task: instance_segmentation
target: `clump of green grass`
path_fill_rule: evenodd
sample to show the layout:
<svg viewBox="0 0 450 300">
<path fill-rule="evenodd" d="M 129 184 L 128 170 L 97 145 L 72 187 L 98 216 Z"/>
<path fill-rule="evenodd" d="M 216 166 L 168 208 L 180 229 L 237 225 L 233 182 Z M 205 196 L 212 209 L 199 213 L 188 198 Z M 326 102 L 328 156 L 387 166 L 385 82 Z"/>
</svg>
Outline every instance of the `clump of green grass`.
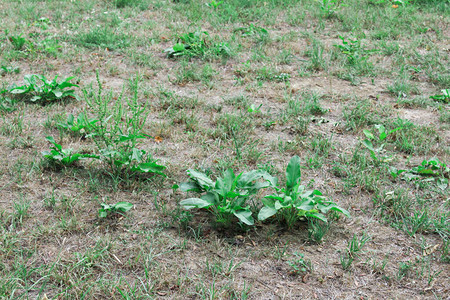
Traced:
<svg viewBox="0 0 450 300">
<path fill-rule="evenodd" d="M 96 27 L 87 32 L 80 33 L 74 37 L 71 42 L 77 45 L 88 48 L 105 48 L 109 50 L 116 50 L 129 47 L 130 45 L 130 40 L 129 35 L 122 33 L 118 33 L 106 27 Z"/>
<path fill-rule="evenodd" d="M 400 118 L 393 120 L 389 120 L 385 122 L 386 126 L 390 128 L 397 128 L 401 127 L 403 129 L 396 132 L 392 135 L 392 139 L 395 146 L 397 150 L 409 154 L 426 154 L 430 153 L 431 149 L 440 141 L 440 137 L 434 128 L 427 126 L 419 126 L 407 120 L 401 119 Z"/>
<path fill-rule="evenodd" d="M 357 130 L 361 128 L 369 125 L 373 125 L 379 122 L 379 117 L 373 109 L 373 105 L 370 100 L 365 100 L 356 102 L 356 106 L 352 107 L 346 106 L 343 111 L 343 117 L 346 123 L 346 127 L 350 130 Z"/>
<path fill-rule="evenodd" d="M 135 7 L 137 6 L 143 9 L 144 9 L 146 5 L 148 5 L 146 0 L 113 0 L 115 7 L 120 8 L 131 7 Z"/>
</svg>

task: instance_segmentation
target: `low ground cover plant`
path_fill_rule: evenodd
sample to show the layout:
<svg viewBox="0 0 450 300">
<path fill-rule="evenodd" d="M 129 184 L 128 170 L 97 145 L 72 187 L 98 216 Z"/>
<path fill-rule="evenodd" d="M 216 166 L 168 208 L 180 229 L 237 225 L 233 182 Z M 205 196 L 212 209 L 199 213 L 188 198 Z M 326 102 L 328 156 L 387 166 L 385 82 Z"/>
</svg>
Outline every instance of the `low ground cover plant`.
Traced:
<svg viewBox="0 0 450 300">
<path fill-rule="evenodd" d="M 322 13 L 326 18 L 330 18 L 335 15 L 336 11 L 337 13 L 341 7 L 346 5 L 342 5 L 342 2 L 343 4 L 344 0 L 320 0 L 318 1 L 320 4 L 320 8 Z"/>
<path fill-rule="evenodd" d="M 423 160 L 421 164 L 410 169 L 398 169 L 394 167 L 390 167 L 390 171 L 391 175 L 394 179 L 400 176 L 403 180 L 410 181 L 421 181 L 436 182 L 438 187 L 442 190 L 445 190 L 448 186 L 448 182 L 450 174 L 450 168 L 447 164 L 440 162 L 438 158 L 432 158 L 428 160 Z"/>
<path fill-rule="evenodd" d="M 443 93 L 441 94 L 437 94 L 429 97 L 432 99 L 436 101 L 447 103 L 450 103 L 450 89 L 444 89 L 440 91 Z"/>
<path fill-rule="evenodd" d="M 236 176 L 232 170 L 228 169 L 222 176 L 217 178 L 215 182 L 208 176 L 204 173 L 193 170 L 187 170 L 191 180 L 180 185 L 180 190 L 186 192 L 192 192 L 205 193 L 200 197 L 191 198 L 180 201 L 180 205 L 186 209 L 190 209 L 194 208 L 205 209 L 212 213 L 217 223 L 225 225 L 230 225 L 234 216 L 242 223 L 248 225 L 254 225 L 253 213 L 250 206 L 250 202 L 254 201 L 254 197 L 259 190 L 269 187 L 274 184 L 270 182 L 275 180 L 271 175 L 264 171 L 258 170 L 242 173 Z"/>
<path fill-rule="evenodd" d="M 285 222 L 290 229 L 295 223 L 301 219 L 312 218 L 318 219 L 324 222 L 327 222 L 326 214 L 330 211 L 335 211 L 343 214 L 350 218 L 350 213 L 332 201 L 326 199 L 320 191 L 316 190 L 307 190 L 305 186 L 301 184 L 301 173 L 300 158 L 295 155 L 290 161 L 286 169 L 286 186 L 280 189 L 276 184 L 272 186 L 276 191 L 276 193 L 266 196 L 261 200 L 264 205 L 258 213 L 258 220 L 265 220 L 275 215 L 281 220 Z M 278 182 L 278 180 L 274 180 L 271 182 Z"/>
<path fill-rule="evenodd" d="M 70 82 L 75 77 L 68 77 L 60 81 L 57 80 L 58 76 L 55 76 L 53 80 L 48 80 L 45 76 L 33 74 L 31 75 L 25 75 L 24 78 L 25 84 L 21 86 L 14 85 L 8 89 L 8 93 L 15 95 L 19 95 L 23 98 L 31 102 L 38 102 L 44 104 L 50 103 L 67 98 L 73 98 L 77 99 L 75 92 L 75 90 L 66 88 L 77 87 L 79 86 Z"/>
<path fill-rule="evenodd" d="M 138 148 L 139 140 L 151 137 L 141 132 L 147 116 L 137 99 L 137 82 L 134 82 L 135 93 L 132 98 L 123 99 L 123 92 L 115 102 L 111 93 L 103 95 L 101 82 L 98 79 L 99 89 L 97 95 L 84 90 L 84 95 L 90 111 L 96 118 L 87 118 L 87 112 L 80 113 L 76 119 L 71 113 L 66 122 L 56 124 L 59 128 L 77 133 L 83 133 L 87 137 L 92 139 L 97 149 L 96 154 L 86 154 L 76 153 L 71 149 L 63 149 L 51 136 L 46 139 L 54 145 L 50 150 L 42 153 L 47 159 L 65 166 L 71 165 L 77 161 L 88 158 L 98 159 L 108 167 L 110 175 L 116 179 L 128 179 L 137 174 L 157 174 L 165 177 L 163 171 L 166 167 L 157 163 L 150 153 Z"/>
<path fill-rule="evenodd" d="M 227 57 L 231 55 L 230 46 L 226 43 L 223 42 L 219 43 L 215 43 L 210 40 L 208 32 L 204 31 L 197 31 L 195 32 L 187 33 L 182 35 L 178 37 L 178 42 L 174 45 L 164 50 L 164 51 L 170 58 L 182 56 L 193 57 L 219 57 L 217 56 Z"/>
<path fill-rule="evenodd" d="M 9 66 L 1 65 L 0 68 L 0 75 L 2 76 L 6 74 L 11 74 L 15 73 L 16 74 L 20 73 L 20 68 L 18 67 Z"/>
<path fill-rule="evenodd" d="M 308 272 L 312 272 L 313 268 L 313 266 L 311 260 L 305 258 L 304 254 L 296 252 L 295 251 L 294 256 L 296 257 L 291 260 L 287 261 L 287 263 L 291 268 L 291 274 L 294 275 L 300 275 L 304 274 Z"/>
<path fill-rule="evenodd" d="M 76 120 L 73 114 L 71 114 L 67 117 L 67 121 L 64 123 L 59 123 L 57 124 L 58 128 L 75 133 L 85 133 L 87 134 L 92 132 L 94 128 L 94 125 L 100 120 L 93 118 L 87 118 L 86 114 L 85 113 L 81 113 L 77 116 Z"/>
<path fill-rule="evenodd" d="M 115 204 L 108 204 L 102 203 L 98 213 L 99 218 L 105 218 L 119 214 L 119 215 L 123 215 L 130 210 L 133 206 L 134 205 L 128 202 L 123 201 Z"/>
<path fill-rule="evenodd" d="M 382 162 L 387 160 L 391 157 L 384 155 L 380 155 L 383 153 L 385 144 L 384 142 L 388 136 L 396 132 L 397 131 L 402 129 L 402 127 L 398 127 L 391 130 L 387 131 L 384 125 L 380 124 L 374 126 L 377 130 L 379 134 L 374 134 L 374 132 L 367 130 L 363 130 L 363 132 L 366 137 L 361 143 L 369 150 L 371 156 L 374 161 Z M 376 147 L 373 145 L 375 144 L 379 145 Z"/>
<path fill-rule="evenodd" d="M 95 155 L 74 152 L 72 148 L 67 149 L 63 149 L 61 144 L 56 143 L 53 137 L 49 136 L 46 139 L 53 145 L 49 151 L 42 152 L 42 154 L 45 158 L 54 163 L 63 166 L 69 166 L 74 164 L 74 163 L 83 159 L 92 158 L 100 158 Z"/>
<path fill-rule="evenodd" d="M 350 217 L 350 213 L 332 201 L 326 199 L 319 190 L 307 190 L 301 183 L 300 158 L 295 155 L 290 161 L 286 170 L 286 188 L 278 188 L 278 178 L 274 177 L 262 170 L 255 170 L 237 175 L 230 169 L 225 172 L 222 177 L 217 178 L 216 182 L 212 181 L 206 174 L 193 170 L 187 170 L 191 180 L 180 185 L 180 191 L 205 193 L 201 197 L 182 200 L 179 204 L 186 209 L 198 208 L 210 211 L 215 217 L 217 222 L 229 224 L 233 215 L 246 225 L 254 225 L 253 212 L 259 209 L 258 220 L 263 221 L 275 215 L 290 228 L 298 221 L 302 219 L 315 218 L 327 223 L 326 214 L 330 211 L 335 211 Z M 261 199 L 262 207 L 255 197 L 258 191 L 267 188 L 273 188 L 276 192 Z"/>
</svg>

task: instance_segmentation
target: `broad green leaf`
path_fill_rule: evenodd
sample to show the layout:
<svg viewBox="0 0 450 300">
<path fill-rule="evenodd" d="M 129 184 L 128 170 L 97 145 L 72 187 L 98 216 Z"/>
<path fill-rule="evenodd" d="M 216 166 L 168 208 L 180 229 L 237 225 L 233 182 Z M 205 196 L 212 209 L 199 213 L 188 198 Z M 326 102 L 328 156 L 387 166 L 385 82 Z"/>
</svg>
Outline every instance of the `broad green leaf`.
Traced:
<svg viewBox="0 0 450 300">
<path fill-rule="evenodd" d="M 70 114 L 67 119 L 67 123 L 68 125 L 73 126 L 74 124 L 74 115 L 72 114 Z M 78 117 L 78 121 L 79 123 L 80 114 Z"/>
<path fill-rule="evenodd" d="M 123 142 L 132 140 L 146 138 L 144 135 L 136 134 L 130 134 L 128 135 L 120 135 L 119 138 L 119 142 Z"/>
<path fill-rule="evenodd" d="M 363 140 L 362 143 L 365 147 L 369 149 L 369 150 L 374 152 L 375 151 L 373 145 L 371 141 L 367 140 Z"/>
<path fill-rule="evenodd" d="M 111 210 L 112 208 L 112 206 L 104 203 L 101 204 L 102 208 L 102 209 L 107 210 Z"/>
<path fill-rule="evenodd" d="M 369 139 L 373 139 L 375 138 L 373 134 L 368 130 L 363 130 L 363 132 L 368 139 L 371 140 Z"/>
<path fill-rule="evenodd" d="M 311 194 L 317 196 L 321 196 L 324 194 L 318 190 L 313 190 Z"/>
<path fill-rule="evenodd" d="M 78 87 L 78 85 L 70 83 L 69 81 L 75 78 L 76 77 L 69 77 L 65 79 L 60 83 L 58 84 L 58 88 L 61 89 L 63 89 L 69 87 Z"/>
<path fill-rule="evenodd" d="M 161 171 L 163 170 L 167 167 L 160 165 L 159 165 L 153 162 L 149 162 L 145 163 L 141 163 L 136 166 L 133 170 L 139 170 L 140 172 L 149 173 L 153 173 L 166 177 L 166 175 Z"/>
<path fill-rule="evenodd" d="M 385 133 L 385 126 L 381 124 L 378 124 L 374 126 L 377 130 L 378 129 L 379 134 L 383 133 L 384 131 Z"/>
<path fill-rule="evenodd" d="M 278 178 L 270 175 L 269 173 L 265 172 L 264 172 L 262 176 L 264 180 L 268 181 L 269 182 L 271 187 L 276 187 L 278 183 Z"/>
<path fill-rule="evenodd" d="M 108 213 L 104 209 L 100 209 L 99 212 L 99 217 L 102 218 L 106 218 Z"/>
<path fill-rule="evenodd" d="M 133 206 L 134 205 L 128 202 L 119 202 L 114 205 L 114 209 L 122 212 L 126 212 L 130 210 Z"/>
<path fill-rule="evenodd" d="M 335 205 L 331 206 L 329 210 L 337 211 L 340 212 L 349 218 L 351 218 L 351 217 L 350 213 L 346 210 L 338 206 L 333 206 Z"/>
<path fill-rule="evenodd" d="M 245 188 L 252 192 L 253 193 L 265 188 L 272 187 L 272 184 L 270 182 L 266 181 L 262 182 L 258 181 L 252 185 Z"/>
<path fill-rule="evenodd" d="M 264 207 L 263 206 L 258 214 L 258 220 L 262 221 L 265 220 L 270 217 L 276 214 L 277 213 L 277 209 L 265 206 Z"/>
<path fill-rule="evenodd" d="M 237 183 L 237 186 L 241 188 L 250 188 L 252 185 L 253 181 L 257 180 L 263 176 L 263 173 L 265 173 L 265 171 L 259 170 L 253 170 L 248 172 L 242 173 L 242 174 Z"/>
<path fill-rule="evenodd" d="M 394 129 L 389 131 L 388 134 L 391 134 L 397 131 L 402 129 L 402 127 L 399 127 Z"/>
<path fill-rule="evenodd" d="M 448 179 L 446 178 L 438 178 L 437 181 L 437 187 L 444 191 L 445 190 L 447 189 L 448 185 Z"/>
<path fill-rule="evenodd" d="M 224 177 L 222 178 L 218 178 L 215 184 L 215 189 L 219 195 L 223 197 L 227 197 L 227 194 L 231 191 L 233 183 L 235 176 L 232 170 L 228 168 L 228 170 L 224 172 Z"/>
<path fill-rule="evenodd" d="M 281 202 L 284 200 L 283 196 L 273 195 L 268 195 L 261 199 L 261 202 L 265 205 L 270 207 L 274 207 L 275 203 L 276 199 L 277 200 Z"/>
<path fill-rule="evenodd" d="M 37 75 L 33 74 L 29 74 L 24 76 L 24 81 L 28 83 L 30 85 L 34 85 L 36 84 L 36 80 L 38 77 Z"/>
<path fill-rule="evenodd" d="M 300 204 L 301 205 L 296 206 L 297 209 L 306 211 L 310 211 L 314 209 L 315 208 L 315 204 L 314 201 L 310 200 L 307 200 Z"/>
<path fill-rule="evenodd" d="M 226 187 L 228 191 L 230 191 L 233 185 L 234 181 L 236 178 L 236 177 L 232 169 L 227 169 L 224 173 L 223 178 L 225 187 Z"/>
<path fill-rule="evenodd" d="M 179 187 L 181 191 L 186 192 L 191 191 L 200 192 L 202 191 L 202 187 L 196 182 L 192 181 L 190 181 L 186 182 L 180 183 Z"/>
<path fill-rule="evenodd" d="M 60 90 L 53 90 L 53 94 L 54 94 L 56 98 L 61 98 L 61 97 L 63 94 L 64 93 Z"/>
<path fill-rule="evenodd" d="M 242 210 L 238 211 L 234 211 L 233 214 L 243 223 L 247 225 L 254 225 L 254 220 L 252 216 L 252 212 L 248 210 Z"/>
<path fill-rule="evenodd" d="M 329 212 L 331 210 L 335 211 L 340 212 L 346 216 L 350 218 L 351 217 L 349 212 L 346 210 L 340 207 L 335 203 L 331 202 L 326 202 L 324 203 L 318 204 L 318 208 L 321 212 L 325 214 Z"/>
<path fill-rule="evenodd" d="M 39 96 L 34 96 L 29 100 L 32 102 L 34 102 L 39 100 L 43 97 Z"/>
<path fill-rule="evenodd" d="M 203 173 L 190 169 L 187 172 L 192 179 L 198 182 L 198 184 L 202 186 L 205 190 L 209 190 L 213 188 L 214 186 L 214 184 L 212 180 Z"/>
<path fill-rule="evenodd" d="M 428 176 L 433 176 L 437 175 L 433 170 L 429 169 L 420 169 L 418 172 L 418 174 Z"/>
<path fill-rule="evenodd" d="M 185 50 L 185 45 L 181 43 L 176 43 L 178 44 L 175 44 L 172 48 L 174 52 L 181 52 Z"/>
<path fill-rule="evenodd" d="M 9 92 L 13 94 L 18 94 L 27 93 L 29 90 L 25 87 L 18 87 L 11 89 Z"/>
<path fill-rule="evenodd" d="M 180 201 L 180 205 L 184 207 L 185 209 L 200 208 L 207 208 L 214 204 L 204 199 L 198 198 L 190 198 L 188 199 L 187 199 Z"/>
<path fill-rule="evenodd" d="M 228 192 L 222 197 L 232 199 L 238 197 L 248 197 L 248 194 L 244 193 L 245 194 L 242 194 L 237 191 L 230 191 Z"/>
<path fill-rule="evenodd" d="M 310 217 L 318 219 L 326 223 L 327 223 L 327 219 L 326 216 L 318 212 L 313 212 L 315 213 L 306 213 L 305 215 L 306 217 Z"/>
<path fill-rule="evenodd" d="M 285 204 L 289 203 L 289 200 L 288 200 L 283 203 L 281 201 L 277 200 L 278 201 L 275 201 L 274 205 L 274 209 L 277 210 L 279 210 L 285 207 L 286 207 L 286 205 L 282 205 L 286 202 L 288 202 Z M 285 197 L 288 198 L 290 199 L 290 197 Z"/>
<path fill-rule="evenodd" d="M 133 148 L 132 151 L 131 156 L 131 160 L 133 160 L 137 162 L 141 162 L 142 160 L 142 158 L 145 153 L 145 151 L 135 148 Z"/>
<path fill-rule="evenodd" d="M 56 144 L 56 142 L 52 136 L 47 136 L 46 138 L 50 143 L 55 144 Z"/>
<path fill-rule="evenodd" d="M 300 159 L 298 156 L 293 156 L 295 157 L 292 157 L 287 167 L 286 172 L 286 187 L 288 192 L 292 191 L 294 186 L 299 182 L 301 178 Z"/>
</svg>

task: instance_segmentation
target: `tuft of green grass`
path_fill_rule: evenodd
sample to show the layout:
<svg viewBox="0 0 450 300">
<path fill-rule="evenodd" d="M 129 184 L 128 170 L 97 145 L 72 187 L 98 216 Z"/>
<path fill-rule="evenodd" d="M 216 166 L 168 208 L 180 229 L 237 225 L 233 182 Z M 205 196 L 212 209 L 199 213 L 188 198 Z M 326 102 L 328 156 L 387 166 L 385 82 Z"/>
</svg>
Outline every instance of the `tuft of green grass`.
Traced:
<svg viewBox="0 0 450 300">
<path fill-rule="evenodd" d="M 71 41 L 76 45 L 88 48 L 100 48 L 107 49 L 112 51 L 129 47 L 131 43 L 130 42 L 130 36 L 123 33 L 119 33 L 113 30 L 106 27 L 95 27 L 87 32 L 83 32 L 73 37 Z"/>
</svg>

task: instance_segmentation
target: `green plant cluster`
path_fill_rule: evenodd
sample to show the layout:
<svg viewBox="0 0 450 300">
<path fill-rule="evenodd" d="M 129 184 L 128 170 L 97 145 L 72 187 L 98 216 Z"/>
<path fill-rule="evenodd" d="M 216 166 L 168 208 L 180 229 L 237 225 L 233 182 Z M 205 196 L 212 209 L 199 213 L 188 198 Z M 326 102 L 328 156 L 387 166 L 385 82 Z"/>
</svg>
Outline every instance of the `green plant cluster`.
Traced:
<svg viewBox="0 0 450 300">
<path fill-rule="evenodd" d="M 210 177 L 203 173 L 193 170 L 188 170 L 190 181 L 180 184 L 180 191 L 203 193 L 200 197 L 190 198 L 181 201 L 180 205 L 186 209 L 198 208 L 207 210 L 214 216 L 216 223 L 227 225 L 232 224 L 233 216 L 237 218 L 240 224 L 244 224 L 250 226 L 255 224 L 254 215 L 258 210 L 257 217 L 258 221 L 264 221 L 275 215 L 290 228 L 298 221 L 304 219 L 317 219 L 327 223 L 327 213 L 332 210 L 350 217 L 349 212 L 338 206 L 335 202 L 328 200 L 317 190 L 307 190 L 305 186 L 301 184 L 301 176 L 300 159 L 297 155 L 290 160 L 286 170 L 286 187 L 279 188 L 278 178 L 273 176 L 262 170 L 255 170 L 235 175 L 231 168 L 214 182 Z M 259 190 L 270 188 L 274 190 L 273 194 L 268 195 L 257 201 Z"/>
<path fill-rule="evenodd" d="M 128 202 L 123 201 L 115 204 L 106 204 L 102 203 L 100 208 L 98 212 L 98 216 L 101 218 L 107 218 L 108 216 L 112 216 L 117 214 L 122 215 L 130 210 L 133 206 L 134 205 Z"/>
<path fill-rule="evenodd" d="M 56 57 L 60 51 L 62 47 L 57 39 L 53 38 L 47 38 L 40 40 L 34 42 L 32 38 L 28 39 L 24 37 L 22 33 L 18 35 L 11 35 L 7 33 L 7 38 L 15 51 L 16 51 L 22 55 L 27 56 L 35 54 L 42 53 L 48 56 Z M 48 29 L 46 24 L 50 21 L 46 18 L 40 18 L 39 20 L 32 24 L 32 26 L 37 26 L 44 30 Z"/>
<path fill-rule="evenodd" d="M 398 127 L 389 131 L 387 131 L 384 125 L 380 124 L 374 126 L 378 131 L 378 136 L 368 130 L 363 130 L 366 139 L 362 141 L 362 144 L 368 149 L 373 160 L 379 162 L 384 162 L 389 160 L 390 158 L 389 156 L 383 155 L 385 143 L 384 142 L 388 136 L 396 132 L 397 131 L 402 129 L 402 127 Z M 378 144 L 378 147 L 375 147 L 374 144 Z"/>
<path fill-rule="evenodd" d="M 79 160 L 87 158 L 98 159 L 108 167 L 109 173 L 113 178 L 128 178 L 137 174 L 149 173 L 165 176 L 163 172 L 165 166 L 159 165 L 151 154 L 142 149 L 138 148 L 139 140 L 151 137 L 141 132 L 146 121 L 145 108 L 138 103 L 137 92 L 137 79 L 133 84 L 133 97 L 124 100 L 122 94 L 112 107 L 108 104 L 113 102 L 113 94 L 104 95 L 102 86 L 97 73 L 97 80 L 99 88 L 97 94 L 84 91 L 84 97 L 91 113 L 95 114 L 96 118 L 88 118 L 86 113 L 80 113 L 75 121 L 74 115 L 69 115 L 66 123 L 58 123 L 57 125 L 60 129 L 78 133 L 84 131 L 84 137 L 93 140 L 97 150 L 95 155 L 74 153 L 72 149 L 64 150 L 61 145 L 57 144 L 52 137 L 46 138 L 55 146 L 49 151 L 43 152 L 44 157 L 63 166 L 70 165 Z"/>
<path fill-rule="evenodd" d="M 182 35 L 178 37 L 178 42 L 174 45 L 164 50 L 168 57 L 177 57 L 181 56 L 194 57 L 206 58 L 211 57 L 229 57 L 231 54 L 230 46 L 226 43 L 223 42 L 219 43 L 215 43 L 210 41 L 209 34 L 205 31 L 197 31 L 195 32 L 187 33 Z"/>
<path fill-rule="evenodd" d="M 33 74 L 31 75 L 25 75 L 24 78 L 25 84 L 21 86 L 13 85 L 7 91 L 9 94 L 22 96 L 22 98 L 32 102 L 38 102 L 44 104 L 49 103 L 67 98 L 71 98 L 78 99 L 75 93 L 75 90 L 71 89 L 67 90 L 67 88 L 76 87 L 79 86 L 70 82 L 75 77 L 67 77 L 61 81 L 57 81 L 58 75 L 51 81 L 45 78 L 45 76 Z"/>
<path fill-rule="evenodd" d="M 348 64 L 351 65 L 356 65 L 360 63 L 366 62 L 368 54 L 375 51 L 376 50 L 368 50 L 364 48 L 361 44 L 361 41 L 356 39 L 354 40 L 350 39 L 346 40 L 344 37 L 340 36 L 339 37 L 342 41 L 341 45 L 335 44 L 337 45 L 333 45 L 340 50 L 342 54 L 346 55 Z"/>
<path fill-rule="evenodd" d="M 430 98 L 436 101 L 447 103 L 450 103 L 450 89 L 443 89 L 441 90 L 442 94 L 435 94 L 437 95 L 430 96 Z"/>
<path fill-rule="evenodd" d="M 450 174 L 450 167 L 436 158 L 432 158 L 428 160 L 423 160 L 421 164 L 410 169 L 398 169 L 393 166 L 389 168 L 391 176 L 395 179 L 401 175 L 401 179 L 408 181 L 421 181 L 436 182 L 440 189 L 444 190 L 448 187 L 448 183 Z"/>
<path fill-rule="evenodd" d="M 98 158 L 98 156 L 93 155 L 89 154 L 75 153 L 72 148 L 67 149 L 63 149 L 61 145 L 56 142 L 53 137 L 49 136 L 45 138 L 54 146 L 48 151 L 42 152 L 42 155 L 47 159 L 51 161 L 60 165 L 67 166 L 71 165 L 80 160 L 88 158 Z"/>
</svg>

